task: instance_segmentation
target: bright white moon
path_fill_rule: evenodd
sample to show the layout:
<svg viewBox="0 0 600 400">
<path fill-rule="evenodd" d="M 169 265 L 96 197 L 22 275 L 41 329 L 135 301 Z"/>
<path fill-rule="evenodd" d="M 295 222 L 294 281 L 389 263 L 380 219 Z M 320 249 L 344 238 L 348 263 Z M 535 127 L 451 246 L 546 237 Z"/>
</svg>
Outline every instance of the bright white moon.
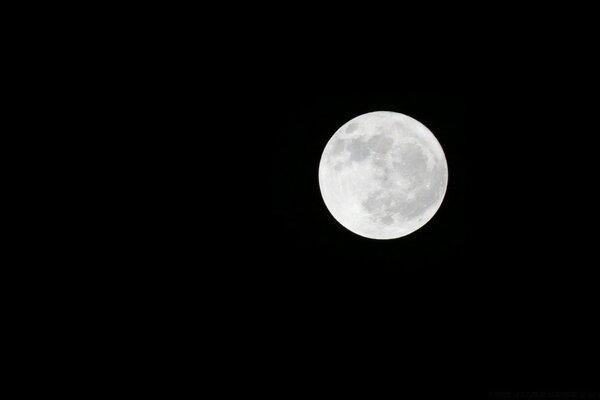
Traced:
<svg viewBox="0 0 600 400">
<path fill-rule="evenodd" d="M 445 195 L 448 178 L 448 168 L 444 152 L 434 135 L 421 122 L 401 113 L 379 111 L 361 115 L 351 120 L 338 129 L 326 145 L 321 158 L 319 169 L 319 185 L 326 206 L 337 221 L 351 231 L 364 237 L 375 239 L 392 239 L 405 236 L 419 229 L 431 219 L 439 208 Z"/>
</svg>

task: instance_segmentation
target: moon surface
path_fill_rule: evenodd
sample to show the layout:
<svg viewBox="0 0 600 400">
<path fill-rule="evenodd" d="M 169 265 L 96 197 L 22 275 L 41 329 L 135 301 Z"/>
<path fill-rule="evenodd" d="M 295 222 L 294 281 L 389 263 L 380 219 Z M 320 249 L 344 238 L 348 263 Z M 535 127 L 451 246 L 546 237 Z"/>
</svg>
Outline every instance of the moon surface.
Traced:
<svg viewBox="0 0 600 400">
<path fill-rule="evenodd" d="M 405 236 L 421 228 L 432 218 L 439 208 L 445 195 L 448 181 L 448 170 L 446 158 L 441 146 L 431 131 L 415 119 L 400 113 L 384 111 L 378 111 L 360 115 L 340 127 L 331 138 L 324 149 L 319 166 L 319 186 L 325 204 L 335 219 L 347 229 L 361 236 L 374 239 L 392 239 Z"/>
</svg>

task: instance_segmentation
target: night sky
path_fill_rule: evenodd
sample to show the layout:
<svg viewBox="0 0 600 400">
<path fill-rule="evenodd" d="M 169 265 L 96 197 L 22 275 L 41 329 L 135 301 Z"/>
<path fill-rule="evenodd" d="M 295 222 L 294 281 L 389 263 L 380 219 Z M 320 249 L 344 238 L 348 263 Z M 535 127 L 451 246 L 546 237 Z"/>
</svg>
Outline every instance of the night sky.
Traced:
<svg viewBox="0 0 600 400">
<path fill-rule="evenodd" d="M 264 195 L 256 199 L 258 214 L 252 217 L 259 229 L 244 236 L 252 245 L 247 254 L 258 266 L 243 275 L 260 286 L 265 306 L 296 334 L 314 339 L 315 329 L 322 333 L 328 350 L 340 357 L 352 357 L 348 346 L 358 337 L 369 337 L 374 351 L 404 354 L 413 364 L 399 366 L 402 371 L 423 369 L 442 381 L 460 382 L 467 374 L 477 380 L 478 387 L 505 391 L 523 387 L 548 388 L 548 381 L 566 382 L 564 365 L 583 351 L 573 339 L 569 345 L 556 344 L 560 337 L 574 339 L 569 331 L 580 319 L 586 327 L 591 321 L 577 310 L 566 306 L 565 299 L 584 303 L 590 291 L 577 292 L 578 277 L 588 273 L 579 261 L 579 252 L 570 252 L 572 240 L 558 242 L 545 215 L 552 207 L 547 200 L 535 200 L 551 188 L 552 176 L 562 175 L 549 160 L 552 143 L 537 142 L 537 134 L 526 134 L 531 122 L 522 107 L 535 114 L 543 110 L 513 97 L 512 103 L 504 90 L 498 97 L 471 87 L 442 90 L 323 93 L 309 90 L 273 95 L 266 103 L 271 121 L 270 128 L 259 132 L 261 161 L 259 171 L 264 172 Z M 445 199 L 433 219 L 416 232 L 399 239 L 380 241 L 363 238 L 345 229 L 330 215 L 321 198 L 318 182 L 318 165 L 324 146 L 338 128 L 356 115 L 379 110 L 400 112 L 415 118 L 430 129 L 443 147 L 448 162 L 449 178 Z M 310 354 L 323 350 L 322 340 L 310 348 L 300 347 Z M 512 118 L 505 108 L 511 106 Z M 568 254 L 571 264 L 564 263 Z"/>
</svg>

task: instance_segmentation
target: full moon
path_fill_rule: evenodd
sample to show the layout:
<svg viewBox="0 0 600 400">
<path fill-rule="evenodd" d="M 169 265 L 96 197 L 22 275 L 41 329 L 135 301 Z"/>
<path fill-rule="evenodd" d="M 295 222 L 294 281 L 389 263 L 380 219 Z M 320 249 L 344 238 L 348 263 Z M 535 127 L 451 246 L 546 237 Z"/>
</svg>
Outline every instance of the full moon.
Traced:
<svg viewBox="0 0 600 400">
<path fill-rule="evenodd" d="M 448 170 L 446 158 L 441 146 L 431 131 L 415 119 L 397 112 L 377 111 L 357 116 L 339 128 L 327 143 L 321 158 L 319 168 L 319 186 L 325 205 L 336 220 L 347 229 L 363 237 L 374 239 L 392 239 L 405 236 L 421 228 L 432 218 L 439 208 L 445 195 L 448 181 Z"/>
</svg>

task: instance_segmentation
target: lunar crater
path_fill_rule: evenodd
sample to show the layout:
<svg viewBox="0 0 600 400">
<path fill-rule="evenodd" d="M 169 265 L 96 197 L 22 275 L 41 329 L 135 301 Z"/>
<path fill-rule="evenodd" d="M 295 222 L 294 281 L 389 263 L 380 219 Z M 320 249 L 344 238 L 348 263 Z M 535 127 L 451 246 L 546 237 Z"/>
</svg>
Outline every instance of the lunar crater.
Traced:
<svg viewBox="0 0 600 400">
<path fill-rule="evenodd" d="M 354 122 L 350 122 L 346 127 L 346 133 L 351 133 L 358 129 L 359 128 L 359 124 Z"/>
</svg>

